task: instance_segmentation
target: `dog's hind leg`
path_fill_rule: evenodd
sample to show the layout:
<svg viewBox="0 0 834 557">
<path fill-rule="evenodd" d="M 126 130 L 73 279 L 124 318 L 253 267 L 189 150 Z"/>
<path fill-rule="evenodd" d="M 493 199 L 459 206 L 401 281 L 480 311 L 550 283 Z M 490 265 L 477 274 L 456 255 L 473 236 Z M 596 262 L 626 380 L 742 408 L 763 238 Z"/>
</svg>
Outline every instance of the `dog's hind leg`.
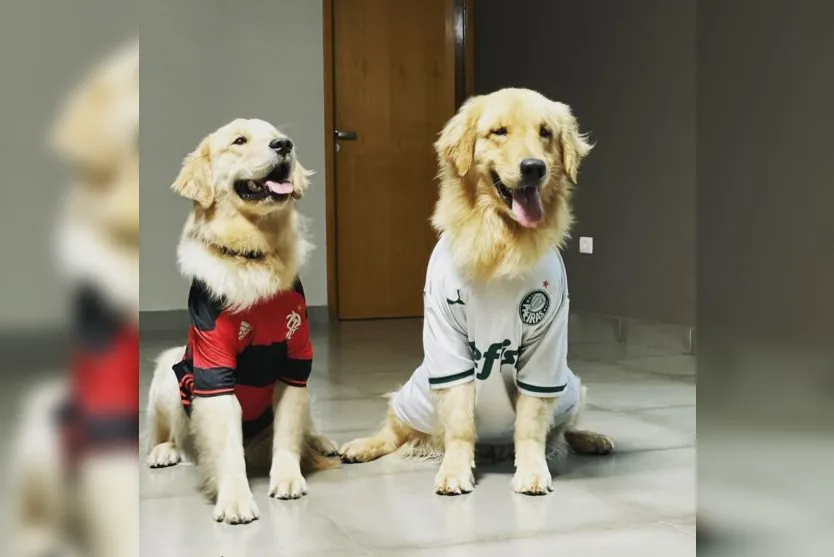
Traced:
<svg viewBox="0 0 834 557">
<path fill-rule="evenodd" d="M 576 425 L 584 408 L 587 395 L 587 388 L 582 384 L 579 409 L 576 414 L 564 430 L 564 439 L 572 451 L 578 454 L 587 455 L 603 455 L 610 454 L 614 449 L 614 444 L 612 439 L 606 435 L 591 431 L 577 429 Z"/>
<path fill-rule="evenodd" d="M 160 468 L 173 466 L 181 462 L 182 457 L 177 445 L 170 431 L 171 427 L 167 422 L 167 417 L 156 413 L 154 415 L 149 414 L 147 425 L 149 432 L 148 446 L 151 447 L 146 461 L 149 468 Z"/>
<path fill-rule="evenodd" d="M 57 380 L 37 387 L 23 403 L 20 427 L 11 457 L 10 510 L 13 521 L 12 540 L 17 555 L 21 557 L 38 557 L 46 555 L 63 555 L 69 541 L 65 527 L 69 509 L 70 491 L 66 480 L 59 425 L 55 420 L 56 412 L 64 402 L 70 391 L 63 381 Z"/>
<path fill-rule="evenodd" d="M 339 456 L 339 451 L 337 446 L 329 439 L 314 432 L 310 432 L 305 439 L 306 445 L 312 450 L 322 456 L 329 457 L 334 457 Z"/>
<path fill-rule="evenodd" d="M 567 430 L 565 433 L 565 439 L 572 450 L 578 454 L 591 455 L 603 455 L 610 454 L 614 449 L 613 439 L 603 434 L 585 430 Z"/>
<path fill-rule="evenodd" d="M 351 463 L 366 462 L 391 454 L 412 438 L 419 434 L 397 418 L 390 404 L 385 420 L 379 430 L 372 436 L 353 440 L 343 445 L 339 451 L 343 461 Z"/>
<path fill-rule="evenodd" d="M 311 453 L 325 457 L 339 457 L 339 451 L 334 442 L 326 437 L 319 434 L 313 422 L 311 412 L 308 411 L 306 418 L 307 423 L 304 442 L 305 446 L 305 454 Z"/>
<path fill-rule="evenodd" d="M 158 468 L 176 465 L 182 460 L 182 448 L 188 429 L 187 418 L 180 402 L 179 388 L 171 366 L 178 361 L 184 350 L 181 346 L 163 352 L 158 359 L 149 395 L 147 426 L 148 437 L 147 446 L 149 450 L 147 465 L 152 468 Z"/>
</svg>

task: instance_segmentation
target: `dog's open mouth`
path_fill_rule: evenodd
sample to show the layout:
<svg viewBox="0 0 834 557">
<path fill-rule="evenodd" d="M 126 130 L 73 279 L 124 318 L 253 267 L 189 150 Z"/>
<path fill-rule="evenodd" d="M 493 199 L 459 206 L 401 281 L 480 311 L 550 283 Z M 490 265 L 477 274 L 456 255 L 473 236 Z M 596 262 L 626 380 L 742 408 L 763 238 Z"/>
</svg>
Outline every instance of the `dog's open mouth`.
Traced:
<svg viewBox="0 0 834 557">
<path fill-rule="evenodd" d="M 276 166 L 268 176 L 258 180 L 240 180 L 236 181 L 234 186 L 237 194 L 243 199 L 249 201 L 258 201 L 269 198 L 276 201 L 285 201 L 291 196 L 294 190 L 293 184 L 290 178 L 290 164 L 283 163 Z"/>
<path fill-rule="evenodd" d="M 533 228 L 537 226 L 543 217 L 543 209 L 540 191 L 540 184 L 528 185 L 520 184 L 512 190 L 505 185 L 498 174 L 494 171 L 491 171 L 491 178 L 498 194 L 505 201 L 512 212 L 515 219 L 522 227 Z"/>
</svg>

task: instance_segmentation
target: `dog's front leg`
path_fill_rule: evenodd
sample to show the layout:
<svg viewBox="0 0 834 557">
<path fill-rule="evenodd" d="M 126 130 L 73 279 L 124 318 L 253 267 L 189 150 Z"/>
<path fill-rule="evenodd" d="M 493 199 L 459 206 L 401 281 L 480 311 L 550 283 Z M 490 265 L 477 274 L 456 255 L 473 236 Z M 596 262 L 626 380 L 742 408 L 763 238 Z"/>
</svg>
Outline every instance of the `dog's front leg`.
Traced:
<svg viewBox="0 0 834 557">
<path fill-rule="evenodd" d="M 222 395 L 213 397 L 198 397 L 194 398 L 192 421 L 196 447 L 198 451 L 198 464 L 203 476 L 204 488 L 210 495 L 216 494 L 216 504 L 214 510 L 214 520 L 231 524 L 245 524 L 257 519 L 259 515 L 247 478 L 242 435 L 242 410 L 237 397 L 233 395 Z"/>
<path fill-rule="evenodd" d="M 444 495 L 457 495 L 471 492 L 474 488 L 474 477 L 473 473 L 476 436 L 475 415 L 475 381 L 437 391 L 437 417 L 444 448 L 444 454 L 440 469 L 435 479 L 435 492 Z"/>
<path fill-rule="evenodd" d="M 307 485 L 300 468 L 300 461 L 305 432 L 310 410 L 309 390 L 305 387 L 297 387 L 279 383 L 275 386 L 274 405 L 274 427 L 269 496 L 281 499 L 298 499 L 307 493 Z"/>
<path fill-rule="evenodd" d="M 512 481 L 512 487 L 516 492 L 532 495 L 540 495 L 549 493 L 552 489 L 552 478 L 547 464 L 546 453 L 546 446 L 547 434 L 550 428 L 556 398 L 540 398 L 519 393 L 516 409 L 515 436 L 514 434 L 516 472 Z"/>
</svg>

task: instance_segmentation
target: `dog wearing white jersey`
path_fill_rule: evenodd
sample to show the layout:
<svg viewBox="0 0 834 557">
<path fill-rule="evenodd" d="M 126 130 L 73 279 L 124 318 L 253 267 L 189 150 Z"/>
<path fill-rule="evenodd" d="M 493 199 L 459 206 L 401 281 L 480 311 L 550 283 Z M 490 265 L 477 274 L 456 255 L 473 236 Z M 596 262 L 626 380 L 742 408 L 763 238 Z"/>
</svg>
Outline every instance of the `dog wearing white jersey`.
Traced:
<svg viewBox="0 0 834 557">
<path fill-rule="evenodd" d="M 469 99 L 446 125 L 435 145 L 439 164 L 440 195 L 431 221 L 441 235 L 429 262 L 424 293 L 423 363 L 397 393 L 392 394 L 388 415 L 377 434 L 346 443 L 339 451 L 346 462 L 366 462 L 394 452 L 405 455 L 443 455 L 433 489 L 439 494 L 454 496 L 474 489 L 475 444 L 514 444 L 516 472 L 511 485 L 516 492 L 534 495 L 553 491 L 547 456 L 566 446 L 581 454 L 609 454 L 614 444 L 606 435 L 576 429 L 587 391 L 567 365 L 569 301 L 566 273 L 559 251 L 566 240 L 572 223 L 571 194 L 580 163 L 591 149 L 569 107 L 527 89 L 505 89 Z"/>
</svg>

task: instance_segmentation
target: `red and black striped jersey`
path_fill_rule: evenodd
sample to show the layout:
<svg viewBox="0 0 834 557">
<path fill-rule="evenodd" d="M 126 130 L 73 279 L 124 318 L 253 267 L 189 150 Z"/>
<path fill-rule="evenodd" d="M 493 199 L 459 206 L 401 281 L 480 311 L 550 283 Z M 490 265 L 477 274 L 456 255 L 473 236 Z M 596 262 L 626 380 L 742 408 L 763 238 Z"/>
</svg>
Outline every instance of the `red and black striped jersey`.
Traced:
<svg viewBox="0 0 834 557">
<path fill-rule="evenodd" d="M 183 405 L 189 410 L 194 397 L 208 397 L 235 394 L 241 403 L 245 431 L 256 422 L 265 426 L 269 421 L 264 419 L 271 415 L 274 384 L 279 380 L 294 386 L 305 387 L 311 371 L 313 354 L 303 287 L 298 279 L 291 290 L 281 292 L 243 311 L 234 313 L 225 309 L 223 301 L 213 298 L 204 284 L 195 279 L 189 293 L 189 312 L 191 322 L 186 350 L 182 361 L 173 367 L 179 381 Z"/>
<path fill-rule="evenodd" d="M 96 288 L 88 284 L 78 286 L 73 298 L 72 316 L 73 320 L 72 365 L 67 397 L 55 411 L 55 417 L 60 428 L 66 463 L 73 469 L 78 458 L 106 450 L 138 450 L 139 401 L 139 332 L 135 322 L 121 309 L 116 307 Z"/>
</svg>

